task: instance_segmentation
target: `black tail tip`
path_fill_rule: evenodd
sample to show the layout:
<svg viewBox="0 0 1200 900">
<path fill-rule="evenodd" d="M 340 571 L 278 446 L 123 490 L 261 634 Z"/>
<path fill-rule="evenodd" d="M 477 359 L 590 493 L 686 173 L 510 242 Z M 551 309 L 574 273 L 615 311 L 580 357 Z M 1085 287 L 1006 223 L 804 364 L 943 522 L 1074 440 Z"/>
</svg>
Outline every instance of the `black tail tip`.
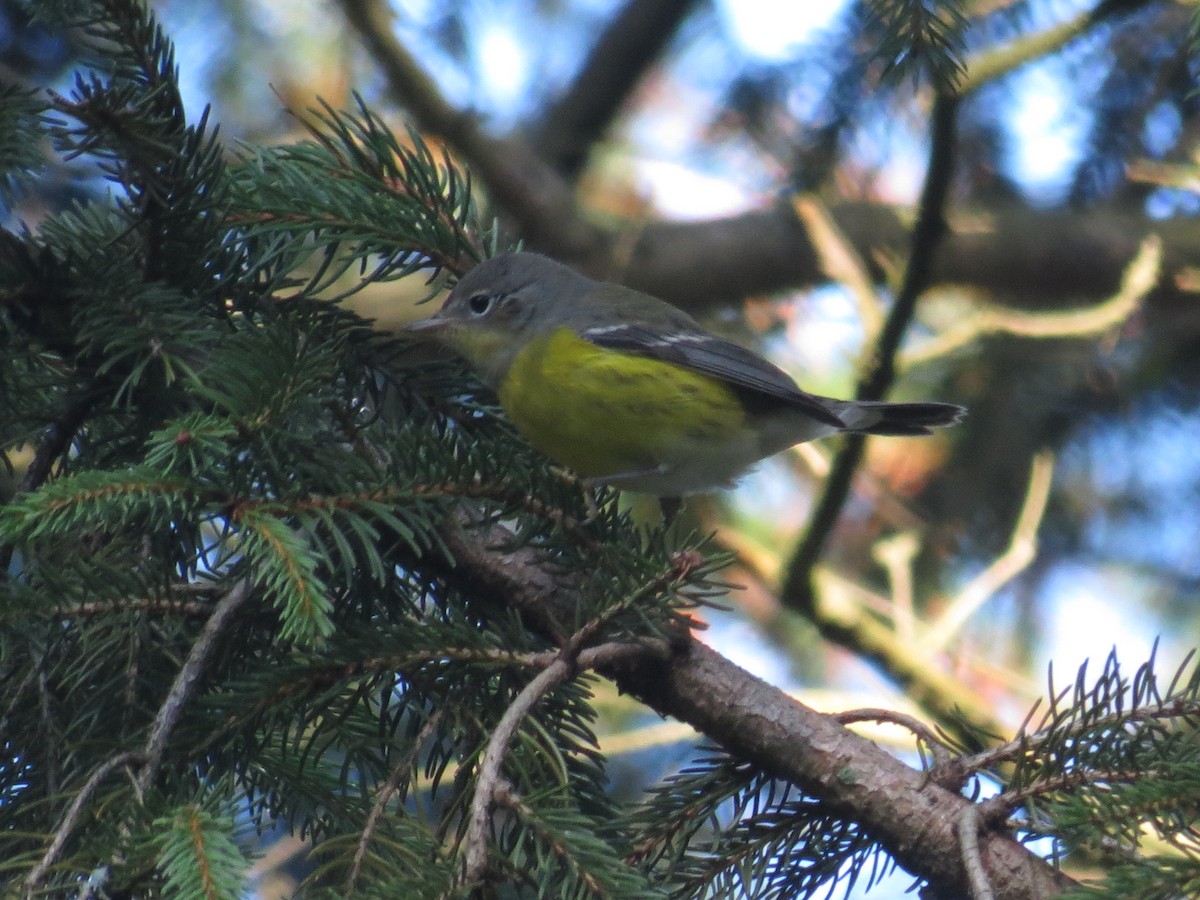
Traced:
<svg viewBox="0 0 1200 900">
<path fill-rule="evenodd" d="M 914 402 L 910 403 L 880 403 L 879 408 L 882 414 L 880 420 L 865 429 L 868 434 L 897 436 L 914 435 L 927 435 L 931 433 L 930 429 L 951 426 L 959 422 L 967 413 L 966 407 L 955 404 L 936 402 Z"/>
</svg>

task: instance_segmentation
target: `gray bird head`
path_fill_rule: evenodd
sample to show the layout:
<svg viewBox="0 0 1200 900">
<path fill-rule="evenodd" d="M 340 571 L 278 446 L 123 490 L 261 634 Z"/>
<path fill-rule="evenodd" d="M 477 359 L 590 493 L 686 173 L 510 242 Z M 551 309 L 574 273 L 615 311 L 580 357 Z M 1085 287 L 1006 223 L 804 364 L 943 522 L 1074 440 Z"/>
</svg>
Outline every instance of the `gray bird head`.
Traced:
<svg viewBox="0 0 1200 900">
<path fill-rule="evenodd" d="M 476 266 L 459 280 L 436 315 L 407 326 L 405 332 L 432 335 L 463 355 L 487 382 L 495 386 L 507 370 L 517 352 L 533 337 L 564 323 L 576 302 L 595 286 L 594 282 L 569 268 L 546 257 L 530 253 L 512 253 L 494 257 Z"/>
</svg>

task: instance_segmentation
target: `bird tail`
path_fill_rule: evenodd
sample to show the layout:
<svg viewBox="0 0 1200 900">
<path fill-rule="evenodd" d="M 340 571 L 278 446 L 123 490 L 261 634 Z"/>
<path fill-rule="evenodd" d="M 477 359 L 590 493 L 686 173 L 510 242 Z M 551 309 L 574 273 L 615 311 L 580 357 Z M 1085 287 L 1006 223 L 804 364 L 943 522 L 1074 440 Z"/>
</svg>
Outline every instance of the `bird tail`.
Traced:
<svg viewBox="0 0 1200 900">
<path fill-rule="evenodd" d="M 930 428 L 949 426 L 959 421 L 966 412 L 965 408 L 954 404 L 935 402 L 914 402 L 896 403 L 880 401 L 839 401 L 832 405 L 832 410 L 845 424 L 845 431 L 854 433 L 897 436 L 930 434 Z"/>
</svg>

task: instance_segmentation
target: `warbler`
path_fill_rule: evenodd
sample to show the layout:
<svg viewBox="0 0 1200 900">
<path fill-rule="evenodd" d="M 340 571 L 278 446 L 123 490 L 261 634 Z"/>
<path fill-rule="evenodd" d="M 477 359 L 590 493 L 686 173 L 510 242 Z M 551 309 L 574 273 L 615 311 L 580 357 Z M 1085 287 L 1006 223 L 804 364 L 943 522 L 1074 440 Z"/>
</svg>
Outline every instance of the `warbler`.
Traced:
<svg viewBox="0 0 1200 900">
<path fill-rule="evenodd" d="M 407 332 L 432 335 L 464 357 L 489 386 L 520 433 L 535 447 L 589 481 L 664 497 L 678 497 L 729 486 L 753 463 L 793 445 L 839 432 L 884 435 L 924 435 L 933 427 L 955 424 L 964 412 L 961 406 L 936 402 L 898 403 L 837 400 L 804 392 L 785 372 L 755 353 L 705 331 L 693 318 L 662 300 L 619 285 L 595 281 L 547 257 L 525 252 L 498 255 L 474 267 L 459 280 L 437 314 L 407 326 Z"/>
</svg>

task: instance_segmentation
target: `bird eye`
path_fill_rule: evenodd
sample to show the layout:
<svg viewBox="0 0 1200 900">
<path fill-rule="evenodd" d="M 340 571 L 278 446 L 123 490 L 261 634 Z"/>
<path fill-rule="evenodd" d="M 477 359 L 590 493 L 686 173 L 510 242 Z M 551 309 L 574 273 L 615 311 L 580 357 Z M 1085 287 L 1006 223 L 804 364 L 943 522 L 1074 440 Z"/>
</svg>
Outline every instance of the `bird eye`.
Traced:
<svg viewBox="0 0 1200 900">
<path fill-rule="evenodd" d="M 494 294 L 482 293 L 478 293 L 469 297 L 467 301 L 467 305 L 471 314 L 475 316 L 482 316 L 487 314 L 492 307 L 496 298 Z"/>
</svg>

